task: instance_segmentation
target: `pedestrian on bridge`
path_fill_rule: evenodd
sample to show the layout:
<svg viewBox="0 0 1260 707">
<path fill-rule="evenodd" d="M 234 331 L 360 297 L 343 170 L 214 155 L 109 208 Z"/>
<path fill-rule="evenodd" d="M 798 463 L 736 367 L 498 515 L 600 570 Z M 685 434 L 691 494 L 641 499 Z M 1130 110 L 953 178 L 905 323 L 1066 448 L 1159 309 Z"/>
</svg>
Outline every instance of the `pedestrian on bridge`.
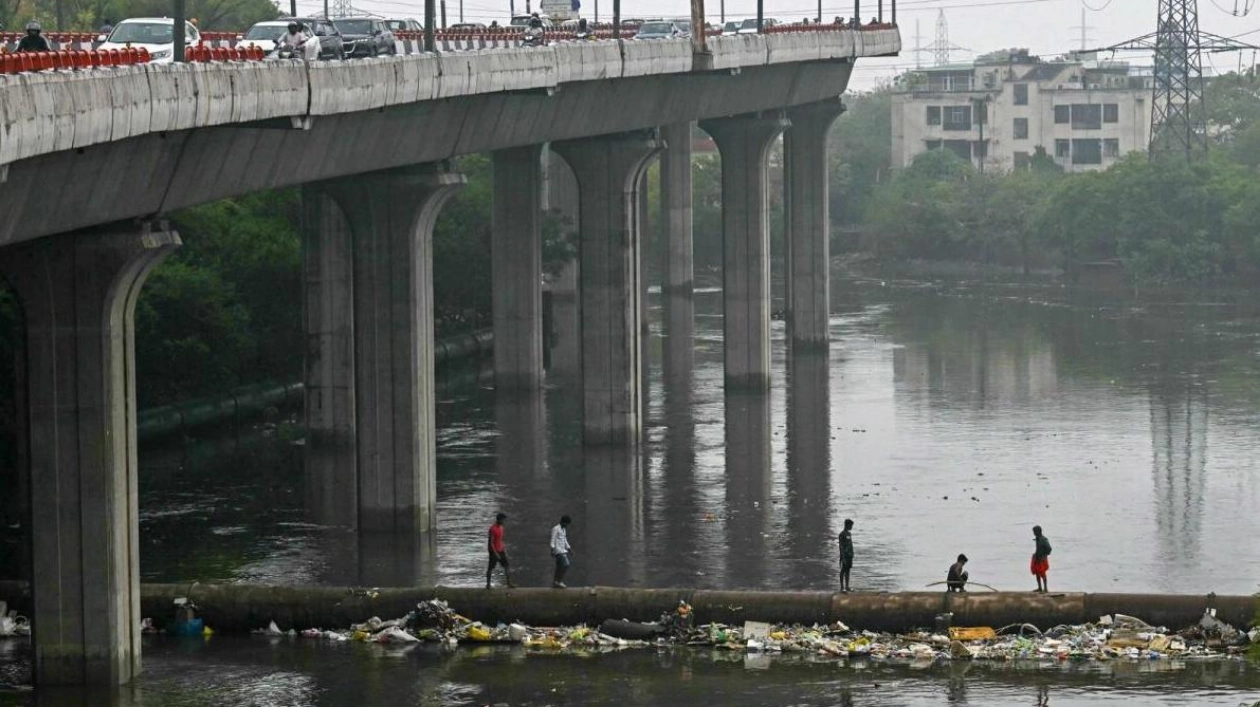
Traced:
<svg viewBox="0 0 1260 707">
<path fill-rule="evenodd" d="M 496 515 L 495 523 L 490 526 L 488 533 L 488 541 L 489 561 L 486 573 L 486 588 L 491 589 L 492 574 L 496 566 L 501 564 L 504 570 L 506 582 L 509 588 L 515 587 L 510 578 L 510 568 L 504 538 L 504 525 L 507 515 L 501 512 Z"/>
<path fill-rule="evenodd" d="M 567 588 L 564 579 L 570 566 L 571 547 L 567 538 L 567 528 L 571 522 L 571 518 L 565 514 L 551 530 L 550 550 L 555 562 L 555 567 L 552 587 L 557 588 Z"/>
</svg>

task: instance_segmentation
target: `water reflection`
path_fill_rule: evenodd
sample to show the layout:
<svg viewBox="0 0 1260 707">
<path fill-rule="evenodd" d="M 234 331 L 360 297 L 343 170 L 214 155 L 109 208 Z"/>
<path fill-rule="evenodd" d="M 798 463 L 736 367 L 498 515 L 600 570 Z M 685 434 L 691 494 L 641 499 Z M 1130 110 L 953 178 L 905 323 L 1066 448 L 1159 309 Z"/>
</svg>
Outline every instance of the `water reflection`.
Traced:
<svg viewBox="0 0 1260 707">
<path fill-rule="evenodd" d="M 1150 417 L 1153 487 L 1156 504 L 1156 534 L 1160 541 L 1158 557 L 1164 577 L 1181 573 L 1199 574 L 1202 569 L 1199 549 L 1201 534 L 1206 467 L 1208 424 L 1208 396 L 1205 387 L 1192 380 L 1168 380 L 1150 390 Z M 1167 590 L 1167 582 L 1160 580 L 1161 589 Z"/>
<path fill-rule="evenodd" d="M 726 512 L 725 519 L 726 541 L 726 579 L 730 587 L 751 587 L 766 586 L 768 578 L 767 568 L 772 557 L 780 553 L 771 552 L 773 531 L 771 507 L 772 493 L 770 396 L 764 393 L 728 392 L 725 397 L 726 447 Z"/>
<path fill-rule="evenodd" d="M 789 355 L 787 377 L 787 515 L 786 536 L 790 557 L 798 558 L 791 566 L 789 574 L 793 586 L 809 585 L 821 576 L 828 576 L 832 572 L 835 540 L 831 527 L 831 473 L 830 358 L 826 352 L 794 352 Z"/>
<path fill-rule="evenodd" d="M 617 447 L 594 447 L 583 451 L 584 500 L 582 515 L 573 518 L 589 541 L 580 545 L 575 544 L 574 577 L 583 576 L 575 567 L 582 565 L 587 583 L 618 586 L 644 585 L 647 575 L 647 550 L 645 546 L 644 485 L 642 458 L 637 450 Z"/>
</svg>

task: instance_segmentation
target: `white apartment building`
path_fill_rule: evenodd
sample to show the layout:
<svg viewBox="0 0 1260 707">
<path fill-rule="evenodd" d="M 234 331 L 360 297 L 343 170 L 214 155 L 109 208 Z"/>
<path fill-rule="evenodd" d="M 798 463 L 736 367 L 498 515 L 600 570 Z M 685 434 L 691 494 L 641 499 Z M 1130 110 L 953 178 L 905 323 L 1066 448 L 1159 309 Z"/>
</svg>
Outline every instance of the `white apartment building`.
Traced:
<svg viewBox="0 0 1260 707">
<path fill-rule="evenodd" d="M 1100 61 L 1086 55 L 1079 60 L 1043 61 L 1019 49 L 982 56 L 974 64 L 937 66 L 908 73 L 892 102 L 892 167 L 907 167 L 919 153 L 938 148 L 950 149 L 981 169 L 1006 171 L 1026 167 L 1040 148 L 1067 172 L 1103 169 L 1127 153 L 1148 149 L 1151 111 L 1151 74 L 1137 71 L 1124 62 Z"/>
</svg>

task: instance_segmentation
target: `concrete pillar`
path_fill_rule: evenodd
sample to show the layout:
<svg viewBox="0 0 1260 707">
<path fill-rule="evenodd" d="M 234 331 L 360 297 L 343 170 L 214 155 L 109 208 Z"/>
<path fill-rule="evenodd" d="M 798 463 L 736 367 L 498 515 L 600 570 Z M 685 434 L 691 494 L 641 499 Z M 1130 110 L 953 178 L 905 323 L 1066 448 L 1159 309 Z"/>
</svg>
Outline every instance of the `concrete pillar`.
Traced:
<svg viewBox="0 0 1260 707">
<path fill-rule="evenodd" d="M 692 122 L 661 126 L 661 136 L 667 148 L 661 154 L 660 181 L 661 232 L 663 243 L 662 294 L 667 298 L 674 296 L 691 297 L 693 293 L 693 186 L 692 163 Z"/>
<path fill-rule="evenodd" d="M 636 214 L 639 181 L 645 166 L 661 145 L 654 135 L 645 133 L 616 135 L 557 143 L 552 146 L 568 162 L 578 180 L 580 205 L 579 260 L 580 335 L 583 402 L 583 438 L 587 445 L 637 445 L 641 437 L 640 284 Z"/>
<path fill-rule="evenodd" d="M 727 390 L 768 390 L 770 382 L 770 264 L 767 160 L 770 146 L 789 124 L 779 113 L 749 115 L 706 121 L 700 124 L 716 141 L 721 155 L 722 197 L 725 383 Z"/>
<path fill-rule="evenodd" d="M 542 283 L 542 144 L 493 152 L 492 279 L 494 285 L 492 296 L 495 386 L 497 390 L 535 390 L 541 388 L 543 380 Z"/>
<path fill-rule="evenodd" d="M 578 259 L 569 262 L 549 285 L 551 303 L 550 342 L 550 371 L 561 376 L 577 376 L 580 370 L 579 328 L 577 299 Z M 576 178 L 567 163 L 550 148 L 545 159 L 547 207 L 569 223 L 564 227 L 575 233 L 578 229 L 579 221 L 578 190 Z"/>
<path fill-rule="evenodd" d="M 784 191 L 785 195 L 788 333 L 793 350 L 827 348 L 829 321 L 829 193 L 827 137 L 831 126 L 845 109 L 839 98 L 791 108 L 788 112 L 791 124 L 784 137 Z"/>
<path fill-rule="evenodd" d="M 362 175 L 312 186 L 335 200 L 347 217 L 352 235 L 354 424 L 358 506 L 357 525 L 360 530 L 411 533 L 433 530 L 436 487 L 434 400 L 432 261 L 432 231 L 440 208 L 462 185 L 465 178 L 434 165 Z"/>
<path fill-rule="evenodd" d="M 140 669 L 138 531 L 134 325 L 134 306 L 146 275 L 181 242 L 176 232 L 145 230 L 81 232 L 45 238 L 0 250 L 0 272 L 14 289 L 23 308 L 26 331 L 27 424 L 32 512 L 34 680 L 39 685 L 111 685 L 129 682 Z"/>
<path fill-rule="evenodd" d="M 352 238 L 348 221 L 335 201 L 320 189 L 307 186 L 303 191 L 303 238 L 304 318 L 307 346 L 304 362 L 306 443 L 304 457 L 307 510 L 312 522 L 356 528 L 358 523 L 358 493 L 356 467 L 356 431 L 354 385 L 353 268 Z"/>
</svg>

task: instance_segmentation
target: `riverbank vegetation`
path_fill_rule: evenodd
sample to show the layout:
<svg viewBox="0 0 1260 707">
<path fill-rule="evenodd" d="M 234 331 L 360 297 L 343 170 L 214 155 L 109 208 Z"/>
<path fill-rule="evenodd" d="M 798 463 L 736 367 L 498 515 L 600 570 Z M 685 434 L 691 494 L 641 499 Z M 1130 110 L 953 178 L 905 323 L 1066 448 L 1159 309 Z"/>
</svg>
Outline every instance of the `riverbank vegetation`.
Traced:
<svg viewBox="0 0 1260 707">
<path fill-rule="evenodd" d="M 1066 175 L 1042 151 L 1028 169 L 1010 173 L 983 173 L 948 151 L 938 150 L 920 155 L 913 164 L 885 178 L 878 165 L 858 160 L 833 173 L 832 186 L 844 198 L 841 220 L 860 217 L 864 237 L 856 247 L 889 261 L 913 259 L 971 262 L 1029 268 L 1059 267 L 1073 280 L 1082 264 L 1107 260 L 1121 267 L 1130 283 L 1154 285 L 1201 285 L 1227 281 L 1240 282 L 1260 272 L 1260 183 L 1255 176 L 1260 163 L 1260 83 L 1254 71 L 1220 77 L 1212 83 L 1207 98 L 1213 143 L 1209 157 L 1190 164 L 1175 157 L 1151 161 L 1144 153 L 1133 153 L 1106 170 Z M 845 125 L 846 115 L 837 130 L 850 148 L 865 136 L 868 142 L 888 145 L 889 126 L 874 119 Z M 859 95 L 852 103 L 886 116 L 887 93 Z M 860 171 L 869 194 L 846 182 L 848 173 Z M 845 147 L 840 147 L 838 159 L 845 160 Z"/>
</svg>

